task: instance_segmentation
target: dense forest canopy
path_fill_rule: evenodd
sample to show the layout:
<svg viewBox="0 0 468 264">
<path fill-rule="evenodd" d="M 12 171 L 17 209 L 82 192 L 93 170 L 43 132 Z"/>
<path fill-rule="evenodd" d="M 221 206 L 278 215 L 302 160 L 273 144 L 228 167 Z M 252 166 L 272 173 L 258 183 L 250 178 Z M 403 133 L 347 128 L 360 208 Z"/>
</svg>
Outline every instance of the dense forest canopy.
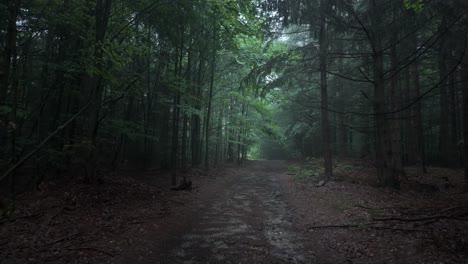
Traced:
<svg viewBox="0 0 468 264">
<path fill-rule="evenodd" d="M 373 159 L 381 185 L 398 188 L 405 166 L 417 165 L 423 175 L 427 166 L 468 167 L 468 102 L 467 3 L 463 0 L 444 1 L 440 0 L 279 0 L 273 1 L 245 0 L 95 0 L 7 0 L 0 3 L 0 41 L 0 160 L 2 192 L 7 190 L 13 193 L 26 188 L 36 188 L 42 182 L 52 178 L 78 177 L 90 183 L 98 182 L 101 176 L 123 166 L 173 170 L 173 184 L 177 182 L 177 171 L 192 168 L 211 168 L 226 162 L 241 163 L 248 158 L 295 159 L 313 156 L 325 158 L 324 178 L 333 176 L 333 159 L 338 156 Z"/>
</svg>

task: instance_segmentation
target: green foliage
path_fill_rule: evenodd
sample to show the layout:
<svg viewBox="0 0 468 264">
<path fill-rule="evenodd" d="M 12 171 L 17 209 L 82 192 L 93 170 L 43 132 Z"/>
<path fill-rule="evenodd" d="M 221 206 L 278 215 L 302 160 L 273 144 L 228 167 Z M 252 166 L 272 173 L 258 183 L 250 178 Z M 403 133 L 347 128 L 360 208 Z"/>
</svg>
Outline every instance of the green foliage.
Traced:
<svg viewBox="0 0 468 264">
<path fill-rule="evenodd" d="M 424 1 L 422 0 L 404 0 L 404 5 L 406 9 L 410 9 L 416 12 L 416 13 L 420 13 L 423 11 L 424 7 Z"/>
<path fill-rule="evenodd" d="M 375 209 L 371 208 L 373 209 L 368 209 L 367 211 L 371 217 L 376 218 L 380 217 L 385 216 L 385 211 L 381 209 L 375 208 L 377 209 Z"/>
<path fill-rule="evenodd" d="M 288 173 L 292 175 L 293 179 L 299 181 L 304 181 L 313 179 L 317 179 L 320 175 L 321 168 L 306 168 L 302 166 L 296 165 L 291 165 L 289 166 L 288 167 Z"/>
<path fill-rule="evenodd" d="M 262 156 L 258 144 L 254 144 L 251 146 L 250 147 L 247 155 L 249 160 L 261 160 L 262 158 Z"/>
<path fill-rule="evenodd" d="M 336 169 L 341 170 L 348 171 L 352 171 L 354 168 L 355 167 L 351 164 L 349 164 L 337 162 Z"/>
<path fill-rule="evenodd" d="M 300 172 L 301 171 L 301 167 L 298 165 L 291 165 L 289 166 L 288 167 L 288 172 L 292 174 L 296 174 Z"/>
</svg>

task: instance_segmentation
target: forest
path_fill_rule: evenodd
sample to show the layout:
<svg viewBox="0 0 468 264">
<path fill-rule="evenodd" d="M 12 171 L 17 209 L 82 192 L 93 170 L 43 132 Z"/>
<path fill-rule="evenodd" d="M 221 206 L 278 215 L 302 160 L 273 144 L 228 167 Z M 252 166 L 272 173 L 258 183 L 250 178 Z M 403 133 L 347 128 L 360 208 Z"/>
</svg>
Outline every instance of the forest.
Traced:
<svg viewBox="0 0 468 264">
<path fill-rule="evenodd" d="M 6 0 L 0 3 L 0 146 L 0 263 L 241 263 L 244 257 L 254 263 L 464 263 L 468 257 L 468 26 L 468 1 L 462 0 L 86 0 Z M 197 220 L 206 210 L 208 220 L 222 222 L 229 235 L 212 236 L 195 232 L 212 224 Z M 223 214 L 243 214 L 241 218 L 220 219 Z M 306 229 L 307 235 L 296 233 L 295 229 Z M 238 246 L 248 240 L 248 250 Z M 227 225 L 240 221 L 231 231 Z M 406 245 L 407 254 L 397 246 Z M 247 226 L 249 231 L 235 232 Z"/>
</svg>

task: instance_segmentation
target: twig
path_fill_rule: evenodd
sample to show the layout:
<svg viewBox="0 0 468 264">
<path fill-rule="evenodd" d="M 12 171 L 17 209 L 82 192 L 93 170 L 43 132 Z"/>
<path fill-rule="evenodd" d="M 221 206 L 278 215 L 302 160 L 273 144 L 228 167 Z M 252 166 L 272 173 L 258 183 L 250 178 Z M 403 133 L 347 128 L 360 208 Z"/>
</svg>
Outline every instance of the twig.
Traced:
<svg viewBox="0 0 468 264">
<path fill-rule="evenodd" d="M 363 223 L 361 224 L 349 224 L 333 225 L 329 225 L 313 226 L 309 226 L 309 231 L 313 230 L 314 229 L 319 229 L 336 228 L 353 228 L 364 227 L 368 227 L 377 223 Z"/>
<path fill-rule="evenodd" d="M 82 232 L 76 232 L 74 233 L 55 240 L 51 242 L 44 245 L 45 246 L 49 247 L 50 246 L 61 242 L 73 238 L 81 233 Z"/>
<path fill-rule="evenodd" d="M 450 211 L 464 208 L 468 208 L 468 205 L 458 205 L 460 206 L 456 206 L 450 207 L 441 211 L 440 210 L 440 214 Z"/>
<path fill-rule="evenodd" d="M 424 226 L 426 226 L 430 225 L 439 221 L 439 219 L 435 219 L 433 220 L 429 220 L 422 223 L 418 223 L 414 225 L 417 227 Z"/>
<path fill-rule="evenodd" d="M 76 248 L 67 248 L 67 250 L 82 250 L 95 251 L 101 253 L 102 253 L 111 257 L 113 257 L 116 255 L 114 254 L 101 249 L 89 247 L 78 247 Z"/>
<path fill-rule="evenodd" d="M 377 223 L 366 223 L 362 224 L 352 224 L 334 225 L 314 226 L 309 227 L 309 231 L 316 229 L 339 228 L 362 228 L 362 227 L 375 229 L 380 230 L 388 230 L 406 232 L 425 232 L 424 230 L 416 229 L 407 229 L 397 228 L 378 226 L 372 226 Z"/>
<path fill-rule="evenodd" d="M 468 208 L 468 205 L 458 205 L 460 206 L 455 206 L 447 208 L 442 210 L 437 214 L 432 215 L 428 216 L 409 218 L 397 217 L 375 218 L 371 219 L 374 221 L 392 221 L 413 222 L 435 220 L 437 221 L 443 219 L 451 219 L 462 220 L 465 218 L 459 218 L 467 214 L 467 212 L 466 212 L 459 214 L 452 214 L 448 215 L 444 213 L 463 208 Z"/>
<path fill-rule="evenodd" d="M 128 223 L 130 225 L 142 224 L 151 223 L 150 221 L 137 221 Z"/>
<path fill-rule="evenodd" d="M 52 220 L 53 220 L 58 216 L 65 210 L 66 206 L 64 206 L 66 205 L 62 206 L 57 210 L 56 211 L 56 212 L 43 222 L 44 226 L 46 226 L 50 224 Z"/>
<path fill-rule="evenodd" d="M 368 207 L 360 205 L 355 205 L 355 207 L 360 208 L 362 208 L 368 210 L 382 210 L 399 209 L 410 209 L 406 207 L 394 206 L 384 207 L 378 208 Z"/>
<path fill-rule="evenodd" d="M 452 218 L 450 216 L 442 215 L 434 215 L 432 216 L 421 217 L 415 218 L 405 218 L 397 217 L 377 218 L 372 218 L 373 221 L 393 221 L 412 222 L 417 222 L 422 221 L 435 220 L 448 219 Z"/>
<path fill-rule="evenodd" d="M 390 230 L 394 231 L 409 232 L 427 232 L 427 231 L 419 229 L 411 229 L 395 228 L 389 227 L 373 226 L 369 226 L 369 228 L 371 228 L 381 230 Z"/>
</svg>

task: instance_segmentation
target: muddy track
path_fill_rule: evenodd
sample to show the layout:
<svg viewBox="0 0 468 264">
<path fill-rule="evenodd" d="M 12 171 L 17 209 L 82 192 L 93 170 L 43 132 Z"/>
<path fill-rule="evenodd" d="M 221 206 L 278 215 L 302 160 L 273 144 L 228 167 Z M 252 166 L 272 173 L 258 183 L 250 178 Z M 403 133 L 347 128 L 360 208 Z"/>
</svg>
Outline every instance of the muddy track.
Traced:
<svg viewBox="0 0 468 264">
<path fill-rule="evenodd" d="M 169 235 L 156 244 L 154 250 L 160 252 L 157 258 L 150 260 L 140 257 L 139 262 L 158 263 L 309 263 L 315 263 L 315 259 L 303 246 L 305 241 L 300 232 L 295 228 L 294 217 L 287 204 L 286 198 L 283 193 L 280 181 L 280 177 L 286 173 L 286 164 L 281 161 L 250 161 L 246 166 L 235 169 L 234 173 L 224 177 L 218 176 L 216 183 L 206 194 L 192 204 L 190 212 L 179 219 L 179 224 L 169 231 Z"/>
</svg>

